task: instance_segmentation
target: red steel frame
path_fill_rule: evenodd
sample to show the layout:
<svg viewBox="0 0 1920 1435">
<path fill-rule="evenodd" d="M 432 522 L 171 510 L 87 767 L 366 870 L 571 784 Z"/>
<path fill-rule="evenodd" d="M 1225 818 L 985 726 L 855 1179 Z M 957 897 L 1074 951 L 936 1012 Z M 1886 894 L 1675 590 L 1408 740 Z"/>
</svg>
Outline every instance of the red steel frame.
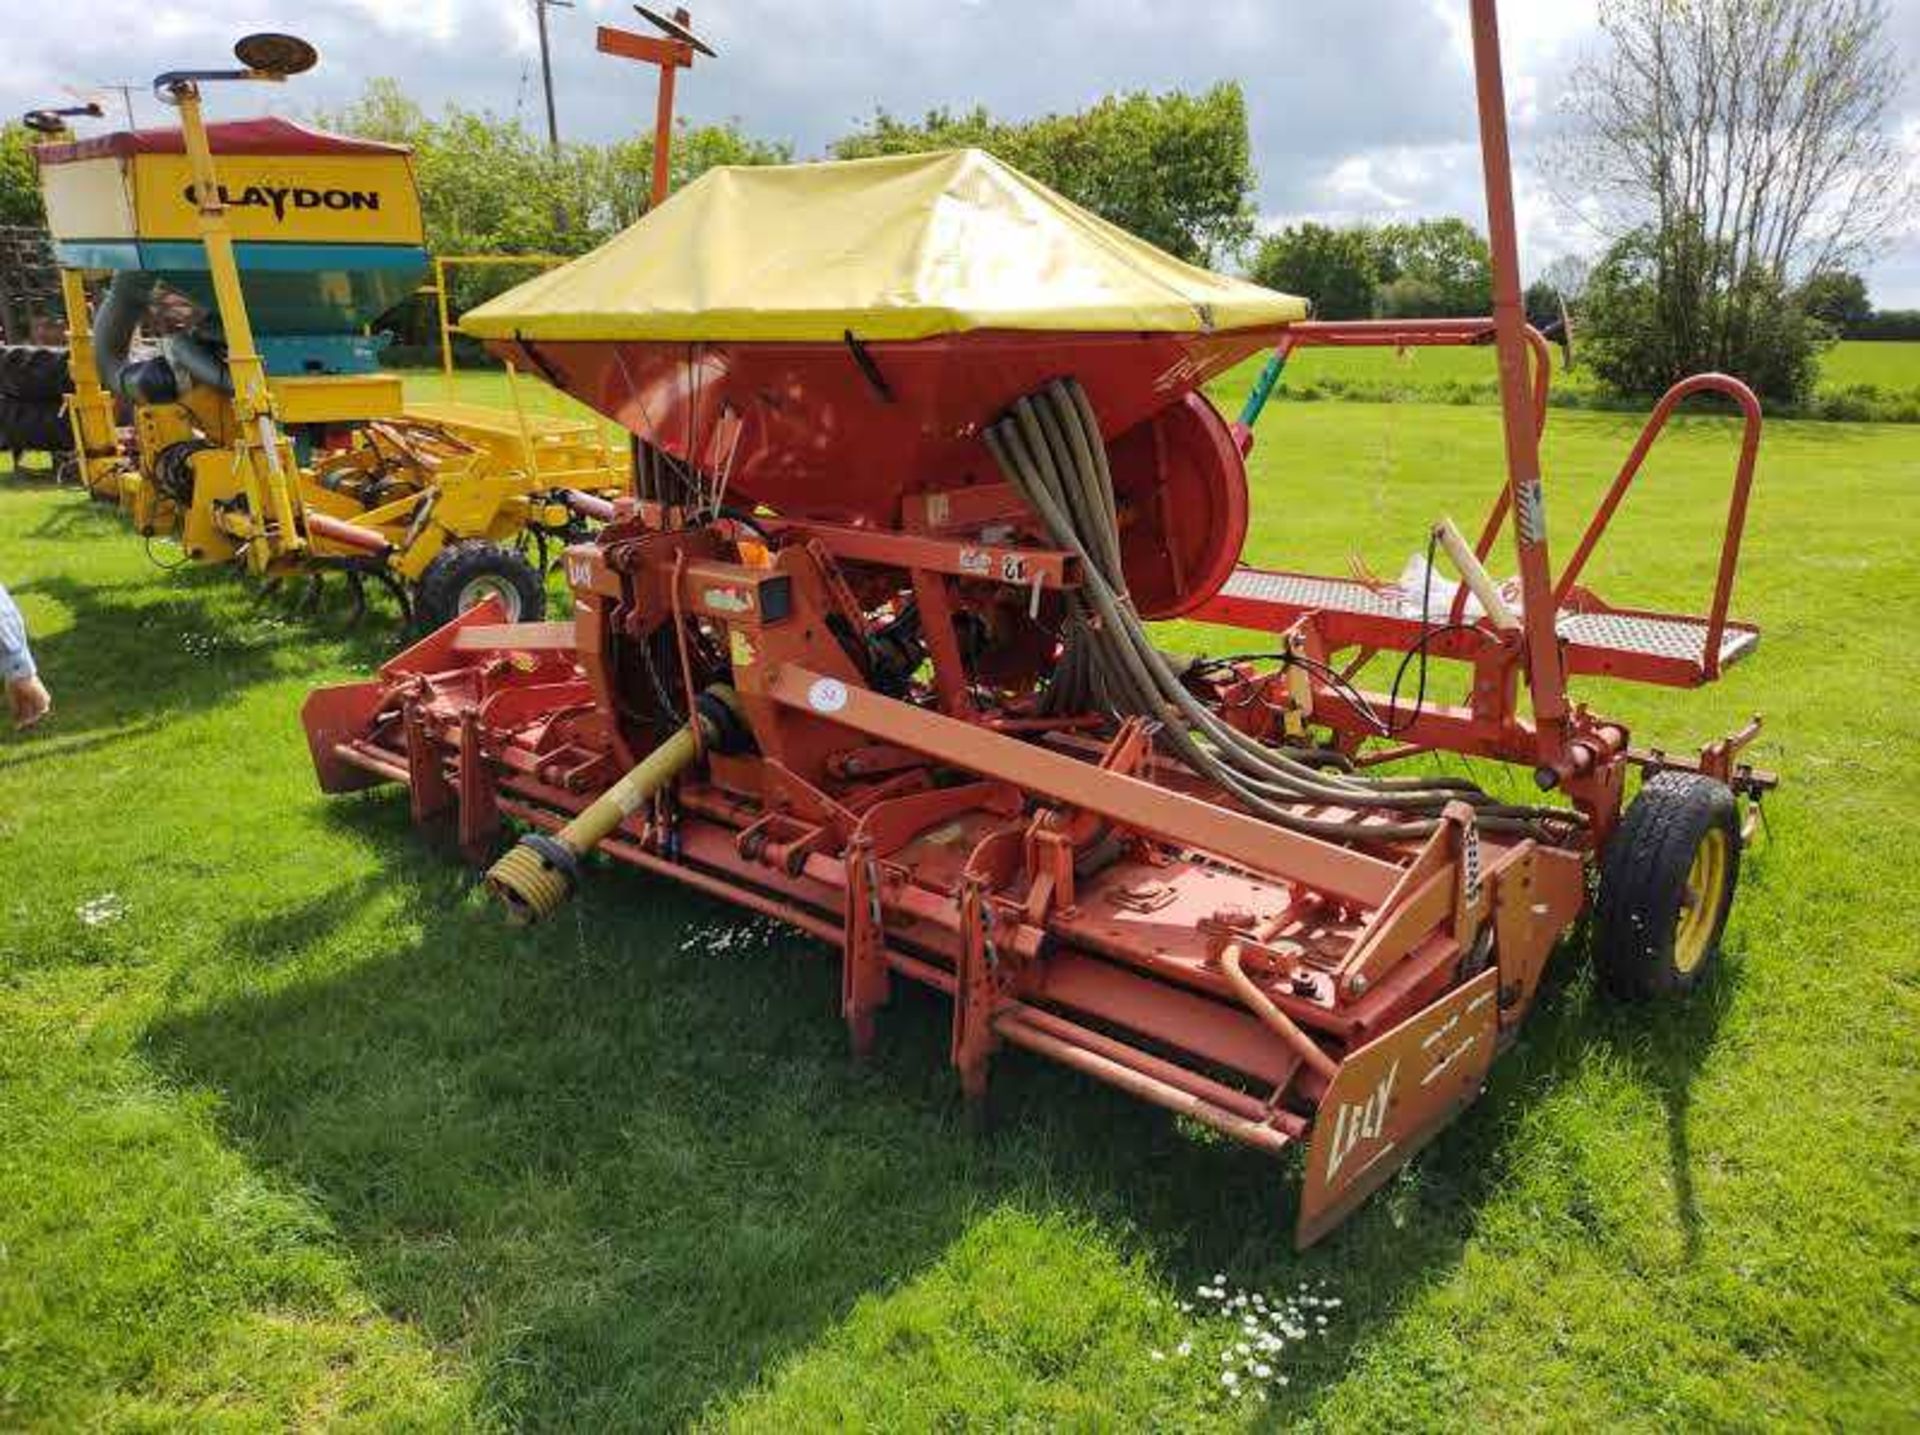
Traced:
<svg viewBox="0 0 1920 1435">
<path fill-rule="evenodd" d="M 658 67 L 655 125 L 649 199 L 649 207 L 657 207 L 668 198 L 670 183 L 670 160 L 677 71 L 694 65 L 696 44 L 673 35 L 649 36 L 605 25 L 597 28 L 596 47 L 599 52 Z M 688 10 L 676 8 L 671 19 L 683 32 L 692 20 Z M 703 45 L 701 51 L 711 54 Z"/>
<path fill-rule="evenodd" d="M 1459 625 L 1470 593 L 1461 583 L 1444 615 L 1412 616 L 1365 601 L 1373 592 L 1358 581 L 1345 585 L 1360 603 L 1279 600 L 1259 595 L 1263 580 L 1305 577 L 1245 569 L 1194 614 L 1204 622 L 1274 631 L 1315 659 L 1357 649 L 1356 667 L 1375 654 L 1422 648 L 1432 656 L 1472 664 L 1469 705 L 1427 705 L 1400 733 L 1400 745 L 1362 754 L 1359 744 L 1376 734 L 1343 685 L 1314 680 L 1309 707 L 1363 763 L 1379 763 L 1434 749 L 1533 765 L 1542 788 L 1564 787 L 1604 840 L 1618 816 L 1626 731 L 1570 704 L 1565 686 L 1568 673 L 1586 673 L 1675 686 L 1695 686 L 1719 678 L 1725 662 L 1751 650 L 1754 629 L 1732 624 L 1737 639 L 1729 649 L 1729 608 L 1754 475 L 1762 420 L 1758 400 L 1747 385 L 1728 375 L 1703 373 L 1678 382 L 1659 400 L 1557 579 L 1549 578 L 1548 601 L 1534 601 L 1524 579 L 1536 551 L 1545 572 L 1545 504 L 1537 476 L 1531 482 L 1536 523 L 1514 526 L 1516 560 L 1523 580 L 1520 627 L 1504 633 L 1484 625 L 1435 632 L 1438 624 Z M 1717 394 L 1737 406 L 1743 425 L 1724 533 L 1706 618 L 1608 606 L 1577 582 L 1671 415 L 1684 400 L 1699 394 Z M 1486 342 L 1495 319 L 1413 320 L 1298 324 L 1275 352 L 1281 358 L 1304 347 L 1475 345 Z M 1522 331 L 1534 358 L 1530 382 L 1503 380 L 1503 421 L 1537 436 L 1545 429 L 1550 378 L 1545 340 L 1529 326 Z M 1682 635 L 1667 651 L 1586 641 L 1559 630 L 1567 615 L 1596 615 Z M 1731 742 L 1710 743 L 1695 766 L 1756 793 L 1771 785 L 1770 775 L 1736 771 L 1727 759 L 1759 733 L 1757 719 Z M 1523 487 L 1511 478 L 1498 492 L 1473 548 L 1486 561 Z M 1272 678 L 1222 694 L 1234 706 L 1271 705 Z M 1533 666 L 1533 653 L 1542 644 L 1555 649 L 1556 664 L 1543 672 Z M 1519 714 L 1516 694 L 1523 679 L 1532 700 L 1533 720 Z M 1374 710 L 1389 706 L 1386 694 L 1362 693 Z M 1235 430 L 1249 449 L 1253 438 L 1244 420 Z"/>
<path fill-rule="evenodd" d="M 786 507 L 750 542 L 733 522 L 651 501 L 623 505 L 596 542 L 567 551 L 573 622 L 509 625 L 486 603 L 389 662 L 376 680 L 316 691 L 302 715 L 323 788 L 404 782 L 417 821 L 454 819 L 463 850 L 484 861 L 506 820 L 558 830 L 661 741 L 664 706 L 692 713 L 700 691 L 724 682 L 739 735 L 694 726 L 698 759 L 598 845 L 607 856 L 791 923 L 841 949 L 841 1013 L 862 1052 L 899 977 L 952 999 L 952 1058 L 968 1096 L 981 1096 L 995 1051 L 1010 1045 L 1048 1057 L 1267 1152 L 1308 1147 L 1297 1239 L 1318 1239 L 1474 1098 L 1493 1058 L 1527 1014 L 1550 949 L 1584 907 L 1587 867 L 1614 825 L 1631 751 L 1625 729 L 1570 702 L 1565 679 L 1611 649 L 1562 638 L 1562 612 L 1598 613 L 1574 582 L 1676 403 L 1702 388 L 1733 395 L 1748 426 L 1700 673 L 1653 667 L 1626 675 L 1701 682 L 1715 675 L 1757 439 L 1758 407 L 1735 381 L 1707 375 L 1664 398 L 1558 582 L 1548 566 L 1537 443 L 1546 410 L 1544 349 L 1521 318 L 1493 0 L 1473 0 L 1475 54 L 1496 284 L 1492 320 L 1294 327 L 1280 343 L 1496 343 L 1510 480 L 1478 547 L 1486 554 L 1512 507 L 1523 619 L 1512 633 L 1482 621 L 1435 639 L 1423 621 L 1338 605 L 1233 604 L 1234 579 L 1201 615 L 1229 622 L 1277 618 L 1290 646 L 1317 659 L 1423 643 L 1474 666 L 1470 703 L 1421 712 L 1394 753 L 1436 748 L 1523 763 L 1577 811 L 1563 836 L 1484 831 L 1459 802 L 1420 840 L 1366 832 L 1391 818 L 1361 806 L 1317 809 L 1359 830 L 1338 842 L 1272 825 L 1156 751 L 1147 722 L 1045 714 L 1024 697 L 1050 656 L 1019 647 L 1019 621 L 1085 581 L 1074 557 L 1051 547 L 993 485 L 901 494 L 893 523 Z M 1217 711 L 1251 724 L 1310 721 L 1366 760 L 1364 718 L 1340 686 L 1315 680 L 1306 689 L 1241 666 L 1211 682 Z M 930 674 L 906 697 L 877 690 L 840 634 L 901 593 L 916 595 Z M 1011 615 L 1009 633 L 994 693 L 967 667 L 960 618 Z M 1730 777 L 1747 730 L 1705 750 L 1696 766 Z M 1150 535 L 1158 510 L 1143 497 L 1126 517 Z"/>
</svg>

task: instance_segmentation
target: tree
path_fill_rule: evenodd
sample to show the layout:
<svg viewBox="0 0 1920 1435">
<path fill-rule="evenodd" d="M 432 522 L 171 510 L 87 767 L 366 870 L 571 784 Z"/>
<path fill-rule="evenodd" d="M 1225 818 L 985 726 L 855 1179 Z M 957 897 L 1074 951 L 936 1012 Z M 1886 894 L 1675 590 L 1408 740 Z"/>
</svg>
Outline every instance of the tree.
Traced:
<svg viewBox="0 0 1920 1435">
<path fill-rule="evenodd" d="M 1558 319 L 1562 296 L 1556 287 L 1546 279 L 1541 278 L 1528 285 L 1523 296 L 1523 310 L 1529 322 L 1543 329 L 1551 322 Z"/>
<path fill-rule="evenodd" d="M 675 192 L 710 169 L 726 165 L 760 165 L 786 163 L 792 159 L 792 146 L 785 142 L 764 140 L 748 135 L 734 118 L 721 123 L 691 128 L 679 120 L 669 160 L 670 190 Z M 606 185 L 601 191 L 611 229 L 618 230 L 638 220 L 649 208 L 653 151 L 651 134 L 609 144 L 604 151 Z"/>
<path fill-rule="evenodd" d="M 593 237 L 590 195 L 581 196 L 584 147 L 569 146 L 556 156 L 520 122 L 449 105 L 438 118 L 429 117 L 391 78 L 370 79 L 360 99 L 340 111 L 320 116 L 322 124 L 339 132 L 410 146 L 421 195 L 428 248 L 438 253 L 571 252 L 587 248 Z M 485 282 L 482 275 L 462 274 L 462 283 Z"/>
<path fill-rule="evenodd" d="M 1355 229 L 1335 229 L 1308 221 L 1267 236 L 1260 243 L 1249 273 L 1261 285 L 1311 299 L 1318 317 L 1333 319 L 1365 318 L 1372 315 L 1378 275 L 1365 232 Z"/>
<path fill-rule="evenodd" d="M 1873 311 L 1865 281 L 1858 273 L 1839 269 L 1831 269 L 1811 274 L 1800 286 L 1797 296 L 1800 306 L 1811 317 L 1825 324 L 1836 336 L 1850 337 L 1871 318 Z"/>
<path fill-rule="evenodd" d="M 1541 274 L 1542 281 L 1552 287 L 1565 301 L 1569 307 L 1576 307 L 1584 296 L 1592 269 L 1592 261 L 1587 257 L 1573 252 L 1557 256 L 1546 265 Z"/>
<path fill-rule="evenodd" d="M 1603 384 L 1617 392 L 1641 395 L 1658 392 L 1699 368 L 1689 338 L 1725 308 L 1743 317 L 1730 335 L 1728 372 L 1743 379 L 1765 397 L 1803 403 L 1813 391 L 1823 333 L 1794 300 L 1774 270 L 1755 266 L 1743 272 L 1727 294 L 1697 296 L 1715 309 L 1715 316 L 1693 315 L 1676 324 L 1671 276 L 1679 267 L 1691 272 L 1725 264 L 1725 257 L 1713 252 L 1714 241 L 1697 226 L 1687 226 L 1678 234 L 1648 226 L 1615 242 L 1592 272 L 1583 303 L 1582 353 Z"/>
<path fill-rule="evenodd" d="M 646 212 L 651 180 L 652 136 L 647 134 L 601 146 L 571 142 L 553 154 L 546 141 L 516 121 L 451 105 L 434 119 L 389 78 L 370 79 L 358 101 L 319 119 L 326 128 L 412 147 L 428 245 L 434 253 L 583 253 Z M 747 136 L 735 120 L 717 125 L 677 127 L 670 164 L 672 184 L 676 189 L 718 164 L 764 164 L 790 159 L 790 146 Z M 473 268 L 455 270 L 450 281 L 453 309 L 458 313 L 529 277 L 530 268 Z M 421 312 L 398 321 L 416 340 L 431 332 Z"/>
<path fill-rule="evenodd" d="M 320 117 L 323 124 L 344 133 L 411 146 L 421 189 L 429 247 L 438 250 L 581 252 L 635 221 L 646 211 L 651 182 L 652 136 L 645 134 L 603 145 L 565 144 L 557 155 L 520 122 L 449 105 L 437 119 L 428 116 L 391 78 L 370 79 L 360 98 L 342 110 Z M 677 123 L 670 163 L 670 186 L 676 190 L 716 165 L 781 163 L 791 159 L 791 145 L 748 136 L 736 120 L 696 127 Z"/>
<path fill-rule="evenodd" d="M 407 95 L 397 80 L 390 77 L 373 77 L 367 81 L 359 98 L 338 111 L 320 113 L 315 120 L 321 127 L 360 138 L 388 143 L 415 145 L 432 123 L 417 102 Z"/>
<path fill-rule="evenodd" d="M 38 226 L 45 223 L 36 167 L 32 153 L 32 134 L 23 126 L 13 122 L 0 127 L 0 224 Z"/>
<path fill-rule="evenodd" d="M 1873 248 L 1910 204 L 1916 183 L 1888 126 L 1902 77 L 1880 0 L 1603 0 L 1599 21 L 1609 49 L 1577 70 L 1570 91 L 1575 133 L 1558 154 L 1559 183 L 1600 198 L 1606 229 L 1615 241 L 1613 280 L 1630 275 L 1653 309 L 1666 378 L 1704 367 L 1751 373 L 1799 374 L 1805 355 L 1773 356 L 1753 351 L 1755 343 L 1793 341 L 1807 329 L 1803 321 L 1776 311 L 1793 307 L 1793 278 L 1834 268 Z M 1587 315 L 1588 336 L 1598 339 L 1602 313 L 1621 313 L 1616 305 Z"/>
<path fill-rule="evenodd" d="M 959 114 L 944 108 L 930 109 L 918 123 L 902 120 L 882 108 L 877 110 L 863 127 L 830 143 L 829 152 L 837 159 L 854 159 L 962 148 L 992 149 L 1010 163 L 1018 163 L 1012 151 L 1026 149 L 1027 139 L 1023 125 L 1005 125 L 993 119 L 984 106 Z"/>
<path fill-rule="evenodd" d="M 1858 326 L 1851 337 L 1876 340 L 1920 341 L 1920 309 L 1875 310 L 1870 317 Z"/>
<path fill-rule="evenodd" d="M 982 106 L 961 114 L 936 109 L 914 124 L 879 110 L 863 127 L 830 146 L 835 158 L 852 158 L 979 146 L 1119 226 L 1185 259 L 1219 263 L 1239 253 L 1253 234 L 1251 150 L 1243 94 L 1237 84 L 1220 84 L 1198 95 L 1131 93 L 1107 97 L 1086 111 L 1018 123 L 997 121 Z"/>
<path fill-rule="evenodd" d="M 1491 310 L 1491 257 L 1487 241 L 1462 218 L 1443 218 L 1388 225 L 1365 232 L 1381 282 L 1379 305 L 1382 313 L 1393 317 L 1416 317 L 1484 315 Z"/>
<path fill-rule="evenodd" d="M 1404 273 L 1378 287 L 1375 307 L 1380 317 L 1395 318 L 1443 317 L 1466 312 L 1450 305 L 1443 290 L 1434 282 L 1416 275 Z"/>
</svg>

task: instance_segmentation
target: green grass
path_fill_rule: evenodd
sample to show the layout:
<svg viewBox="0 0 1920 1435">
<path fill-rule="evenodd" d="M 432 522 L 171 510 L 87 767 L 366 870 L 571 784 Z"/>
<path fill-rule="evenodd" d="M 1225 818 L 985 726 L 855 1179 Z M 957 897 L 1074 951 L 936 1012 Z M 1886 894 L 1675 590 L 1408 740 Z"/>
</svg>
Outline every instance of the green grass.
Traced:
<svg viewBox="0 0 1920 1435">
<path fill-rule="evenodd" d="M 1387 349 L 1305 349 L 1289 362 L 1282 394 L 1296 400 L 1332 399 L 1469 404 L 1497 404 L 1497 368 L 1491 348 L 1453 347 L 1398 351 Z M 1847 341 L 1835 345 L 1822 354 L 1818 386 L 1802 417 L 1920 423 L 1920 343 Z M 1600 393 L 1589 367 L 1561 370 L 1559 350 L 1553 349 L 1553 399 L 1557 406 L 1631 410 L 1636 406 Z M 1252 384 L 1259 360 L 1241 366 L 1212 386 L 1217 399 L 1234 413 Z"/>
<path fill-rule="evenodd" d="M 1761 759 L 1786 776 L 1744 880 L 1719 980 L 1688 1006 L 1625 1011 L 1596 996 L 1577 947 L 1559 955 L 1540 1006 L 1482 1101 L 1337 1233 L 1304 1257 L 1289 1251 L 1290 1174 L 1018 1053 L 996 1063 L 997 1131 L 970 1140 L 945 1062 L 945 1006 L 910 992 L 889 1013 L 870 1069 L 846 1061 L 833 965 L 817 947 L 630 872 L 597 876 L 568 919 L 529 935 L 504 931 L 452 857 L 414 832 L 396 791 L 326 801 L 315 791 L 295 713 L 311 685 L 364 672 L 393 636 L 377 624 L 343 633 L 340 600 L 302 621 L 215 571 L 159 575 L 111 514 L 37 480 L 0 480 L 0 574 L 24 603 L 58 710 L 43 733 L 0 739 L 0 1428 L 193 1426 L 923 1428 L 1213 1426 L 1909 1427 L 1920 1419 L 1920 1121 L 1914 703 L 1920 428 L 1780 423 L 1767 436 L 1736 610 L 1767 628 L 1759 655 L 1701 694 L 1592 687 L 1646 741 L 1697 742 L 1766 709 Z M 1395 570 L 1438 510 L 1473 519 L 1500 470 L 1492 413 L 1428 405 L 1294 404 L 1272 410 L 1256 453 L 1256 559 Z M 1616 602 L 1700 602 L 1728 481 L 1728 428 L 1705 418 L 1678 424 L 1592 576 Z M 1225 1401 L 1216 1377 L 1227 1328 L 1173 1306 L 1213 1275 L 1272 1294 L 1314 1281 L 1342 1302 L 1267 1406 Z M 1627 416 L 1559 412 L 1546 449 L 1556 538 L 1563 546 L 1634 431 Z"/>
<path fill-rule="evenodd" d="M 1398 351 L 1387 349 L 1308 349 L 1292 357 L 1279 396 L 1284 400 L 1356 400 L 1366 402 L 1423 402 L 1456 405 L 1497 404 L 1497 367 L 1491 348 L 1446 347 Z M 1845 341 L 1823 353 L 1817 391 L 1805 418 L 1920 422 L 1920 342 Z M 1553 394 L 1557 405 L 1633 412 L 1636 406 L 1601 394 L 1589 367 L 1560 370 L 1559 350 L 1553 349 Z M 459 396 L 508 408 L 512 401 L 506 375 L 499 371 L 462 371 L 457 378 Z M 1230 416 L 1236 414 L 1264 360 L 1264 356 L 1238 366 L 1209 387 L 1214 399 Z M 525 381 L 519 389 L 528 411 L 590 416 L 590 411 L 542 383 Z M 417 400 L 439 400 L 446 392 L 437 371 L 407 371 L 407 397 Z M 624 442 L 615 426 L 607 425 L 609 435 Z"/>
<path fill-rule="evenodd" d="M 626 445 L 625 431 L 579 402 L 536 378 L 522 376 L 512 381 L 503 369 L 458 370 L 454 377 L 454 386 L 450 394 L 443 376 L 438 370 L 401 370 L 406 400 L 413 402 L 437 402 L 451 397 L 457 401 L 488 404 L 511 412 L 516 402 L 530 415 L 552 415 L 597 419 L 611 439 L 617 437 L 620 448 Z"/>
<path fill-rule="evenodd" d="M 1821 370 L 1822 384 L 1842 385 L 1873 384 L 1889 390 L 1920 390 L 1920 341 L 1846 341 L 1836 345 L 1823 356 Z"/>
</svg>

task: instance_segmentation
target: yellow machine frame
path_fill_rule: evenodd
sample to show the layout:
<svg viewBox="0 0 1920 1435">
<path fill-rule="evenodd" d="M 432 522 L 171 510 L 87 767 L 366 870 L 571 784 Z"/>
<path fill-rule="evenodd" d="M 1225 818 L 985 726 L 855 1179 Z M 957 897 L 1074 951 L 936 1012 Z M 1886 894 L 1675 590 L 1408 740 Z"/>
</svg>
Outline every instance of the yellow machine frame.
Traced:
<svg viewBox="0 0 1920 1435">
<path fill-rule="evenodd" d="M 448 270 L 463 267 L 535 267 L 546 270 L 572 261 L 575 255 L 475 253 L 433 257 L 433 280 L 417 292 L 434 295 L 438 330 L 442 399 L 408 404 L 408 416 L 446 425 L 491 453 L 497 463 L 540 475 L 545 486 L 605 493 L 615 488 L 625 492 L 624 469 L 608 445 L 605 425 L 599 421 L 531 412 L 521 385 L 524 375 L 510 362 L 503 364 L 511 411 L 458 400 L 452 341 L 458 327 L 451 314 Z M 607 474 L 623 474 L 622 484 L 607 484 Z M 536 386 L 557 399 L 557 391 L 542 381 Z"/>
<path fill-rule="evenodd" d="M 511 411 L 453 399 L 449 265 L 561 263 L 565 256 L 459 255 L 433 261 L 446 399 L 408 405 L 396 374 L 268 376 L 257 350 L 197 85 L 184 80 L 171 87 L 193 176 L 196 220 L 225 337 L 233 394 L 192 387 L 176 401 L 132 406 L 139 462 L 130 465 L 121 449 L 115 401 L 98 379 L 82 270 L 61 269 L 74 391 L 67 402 L 81 478 L 91 494 L 118 502 L 142 534 L 177 532 L 188 559 L 203 562 L 239 560 L 255 575 L 274 576 L 311 568 L 314 562 L 377 559 L 392 577 L 416 584 L 447 545 L 470 539 L 508 545 L 529 529 L 562 529 L 574 518 L 563 491 L 576 488 L 605 498 L 628 492 L 631 480 L 597 422 L 527 412 L 515 370 L 507 368 Z M 352 447 L 320 453 L 303 468 L 285 432 L 287 424 L 362 424 Z M 184 510 L 154 479 L 153 459 L 170 449 L 189 455 L 193 498 Z M 399 494 L 367 503 L 355 485 L 383 466 L 411 475 Z"/>
</svg>

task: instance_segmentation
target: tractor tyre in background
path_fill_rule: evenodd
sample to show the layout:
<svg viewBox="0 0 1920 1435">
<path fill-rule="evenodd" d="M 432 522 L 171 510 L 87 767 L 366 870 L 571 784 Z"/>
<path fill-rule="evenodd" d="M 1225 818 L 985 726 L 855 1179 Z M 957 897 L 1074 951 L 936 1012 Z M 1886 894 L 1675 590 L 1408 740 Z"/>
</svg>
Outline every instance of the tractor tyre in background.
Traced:
<svg viewBox="0 0 1920 1435">
<path fill-rule="evenodd" d="M 0 397 L 0 450 L 12 454 L 25 452 L 66 453 L 72 449 L 72 433 L 58 397 L 46 402 Z"/>
<path fill-rule="evenodd" d="M 515 552 L 485 540 L 465 540 L 449 543 L 428 565 L 416 587 L 413 602 L 416 621 L 422 631 L 434 631 L 488 596 L 497 597 L 506 610 L 506 621 L 538 621 L 544 614 L 546 596 L 543 578 L 528 561 Z"/>
<path fill-rule="evenodd" d="M 56 403 L 72 389 L 68 352 L 65 348 L 30 345 L 0 345 L 0 397 L 37 403 L 49 401 Z"/>
<path fill-rule="evenodd" d="M 1742 838 L 1734 794 L 1721 782 L 1697 773 L 1666 771 L 1646 780 L 1604 852 L 1595 911 L 1595 956 L 1601 978 L 1611 995 L 1631 1001 L 1686 994 L 1705 981 L 1717 959 L 1738 876 Z"/>
</svg>

